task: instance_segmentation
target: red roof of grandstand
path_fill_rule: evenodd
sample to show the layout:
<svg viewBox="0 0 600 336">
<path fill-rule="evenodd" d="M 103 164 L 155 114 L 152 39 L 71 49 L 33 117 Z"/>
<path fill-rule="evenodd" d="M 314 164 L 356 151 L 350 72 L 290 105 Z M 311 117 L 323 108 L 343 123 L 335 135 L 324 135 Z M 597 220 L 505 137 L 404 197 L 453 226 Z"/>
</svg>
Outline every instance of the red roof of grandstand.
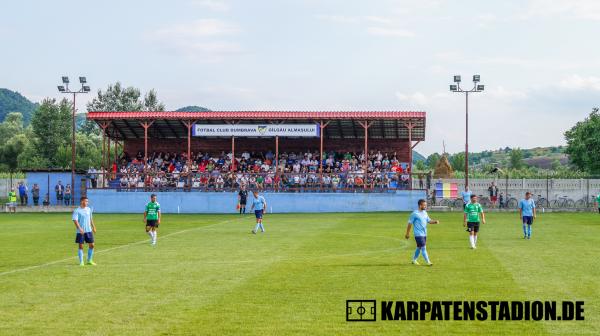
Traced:
<svg viewBox="0 0 600 336">
<path fill-rule="evenodd" d="M 139 123 L 153 121 L 149 131 L 149 136 L 153 138 L 186 138 L 188 132 L 184 122 L 196 122 L 212 124 L 222 124 L 240 121 L 247 124 L 266 124 L 275 121 L 286 121 L 290 123 L 310 123 L 322 121 L 329 122 L 324 131 L 324 139 L 350 139 L 363 137 L 363 127 L 360 121 L 368 121 L 370 125 L 369 132 L 369 138 L 391 139 L 408 139 L 408 130 L 406 125 L 409 121 L 413 127 L 412 132 L 412 140 L 421 141 L 425 139 L 426 113 L 421 111 L 222 111 L 182 112 L 172 111 L 150 112 L 145 111 L 119 112 L 93 111 L 88 113 L 87 118 L 106 128 L 110 137 L 125 139 L 144 138 L 144 129 Z"/>
<path fill-rule="evenodd" d="M 125 112 L 98 112 L 88 112 L 88 119 L 96 120 L 121 119 L 184 119 L 188 120 L 207 119 L 254 119 L 258 118 L 269 119 L 388 119 L 411 118 L 425 118 L 426 112 L 412 111 L 217 111 L 195 112 L 182 112 L 172 111 L 150 112 L 143 111 Z"/>
</svg>

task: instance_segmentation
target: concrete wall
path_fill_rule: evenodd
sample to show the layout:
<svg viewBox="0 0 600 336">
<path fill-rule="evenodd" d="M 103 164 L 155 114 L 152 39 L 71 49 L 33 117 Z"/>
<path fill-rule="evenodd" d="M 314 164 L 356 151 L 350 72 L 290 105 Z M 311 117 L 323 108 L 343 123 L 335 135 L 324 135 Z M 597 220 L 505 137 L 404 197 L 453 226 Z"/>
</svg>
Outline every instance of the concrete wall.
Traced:
<svg viewBox="0 0 600 336">
<path fill-rule="evenodd" d="M 0 192 L 2 193 L 0 197 L 5 198 L 9 197 L 8 196 L 8 192 L 10 191 L 11 187 L 11 180 L 9 179 L 0 179 Z M 12 181 L 12 187 L 14 187 L 18 198 L 18 193 L 17 186 L 19 182 L 23 182 L 26 180 L 24 179 L 19 179 L 13 178 Z"/>
<path fill-rule="evenodd" d="M 548 196 L 549 200 L 553 200 L 561 197 L 566 196 L 575 201 L 587 197 L 598 195 L 600 192 L 600 179 L 508 179 L 508 194 L 516 198 L 522 197 L 526 191 L 532 192 L 534 196 L 540 195 L 545 198 Z M 493 180 L 501 191 L 506 194 L 506 180 L 501 178 L 496 180 L 492 179 L 469 179 L 470 190 L 479 195 L 488 195 L 487 190 Z M 457 183 L 459 192 L 464 190 L 464 179 L 442 179 L 442 182 L 449 183 Z M 414 188 L 418 188 L 418 178 L 413 179 Z M 439 180 L 432 179 L 432 185 Z"/>
<path fill-rule="evenodd" d="M 268 206 L 268 210 L 277 213 L 302 212 L 362 212 L 385 211 L 407 211 L 412 210 L 416 207 L 417 201 L 425 196 L 424 191 L 401 191 L 386 193 L 264 193 Z M 161 205 L 162 213 L 232 213 L 236 212 L 237 194 L 229 192 L 218 193 L 212 192 L 158 192 L 158 201 Z M 147 192 L 117 192 L 116 190 L 97 189 L 88 191 L 90 205 L 97 213 L 142 213 L 151 193 Z"/>
</svg>

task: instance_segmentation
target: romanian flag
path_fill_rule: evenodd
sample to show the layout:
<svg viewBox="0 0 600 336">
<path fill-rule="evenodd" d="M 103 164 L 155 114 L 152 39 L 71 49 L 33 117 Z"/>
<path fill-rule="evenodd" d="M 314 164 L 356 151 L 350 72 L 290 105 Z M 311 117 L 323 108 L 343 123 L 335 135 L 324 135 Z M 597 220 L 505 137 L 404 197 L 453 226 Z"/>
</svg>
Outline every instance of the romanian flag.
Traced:
<svg viewBox="0 0 600 336">
<path fill-rule="evenodd" d="M 457 198 L 458 196 L 458 190 L 457 183 L 443 183 L 439 182 L 435 184 L 435 188 L 436 198 Z"/>
</svg>

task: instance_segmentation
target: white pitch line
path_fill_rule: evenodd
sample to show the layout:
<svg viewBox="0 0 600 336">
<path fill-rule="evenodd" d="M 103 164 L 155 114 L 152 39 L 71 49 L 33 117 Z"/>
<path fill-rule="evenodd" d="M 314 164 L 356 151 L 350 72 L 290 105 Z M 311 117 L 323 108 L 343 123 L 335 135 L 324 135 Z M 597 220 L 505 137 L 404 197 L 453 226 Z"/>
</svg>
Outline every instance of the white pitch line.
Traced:
<svg viewBox="0 0 600 336">
<path fill-rule="evenodd" d="M 20 272 L 22 272 L 45 267 L 60 263 L 74 259 L 74 257 L 70 257 L 59 260 L 57 260 L 42 264 L 38 265 L 30 266 L 23 268 L 7 271 L 0 273 L 0 276 L 2 276 Z M 235 220 L 228 220 L 222 222 L 200 227 L 183 230 L 175 232 L 162 236 L 161 240 L 162 239 L 179 234 L 191 231 L 199 230 L 208 228 L 232 222 Z M 96 254 L 109 252 L 115 250 L 141 244 L 149 242 L 147 238 L 146 240 L 126 244 L 102 250 L 95 252 Z"/>
</svg>

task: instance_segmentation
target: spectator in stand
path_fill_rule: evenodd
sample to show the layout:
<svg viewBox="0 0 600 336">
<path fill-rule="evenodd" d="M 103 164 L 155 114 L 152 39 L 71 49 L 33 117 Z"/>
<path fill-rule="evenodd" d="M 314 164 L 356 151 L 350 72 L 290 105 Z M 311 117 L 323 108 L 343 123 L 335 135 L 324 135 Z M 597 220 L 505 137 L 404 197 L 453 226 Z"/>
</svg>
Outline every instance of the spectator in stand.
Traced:
<svg viewBox="0 0 600 336">
<path fill-rule="evenodd" d="M 62 181 L 59 180 L 57 185 L 55 186 L 55 190 L 57 202 L 57 205 L 61 205 L 63 203 L 64 193 L 64 186 L 62 185 Z"/>
<path fill-rule="evenodd" d="M 18 187 L 19 196 L 20 200 L 20 205 L 22 206 L 26 206 L 28 203 L 28 189 L 24 182 L 19 182 Z"/>
<path fill-rule="evenodd" d="M 39 205 L 40 189 L 39 185 L 36 183 L 34 183 L 33 187 L 32 185 L 32 190 L 31 190 L 34 207 Z"/>
</svg>

